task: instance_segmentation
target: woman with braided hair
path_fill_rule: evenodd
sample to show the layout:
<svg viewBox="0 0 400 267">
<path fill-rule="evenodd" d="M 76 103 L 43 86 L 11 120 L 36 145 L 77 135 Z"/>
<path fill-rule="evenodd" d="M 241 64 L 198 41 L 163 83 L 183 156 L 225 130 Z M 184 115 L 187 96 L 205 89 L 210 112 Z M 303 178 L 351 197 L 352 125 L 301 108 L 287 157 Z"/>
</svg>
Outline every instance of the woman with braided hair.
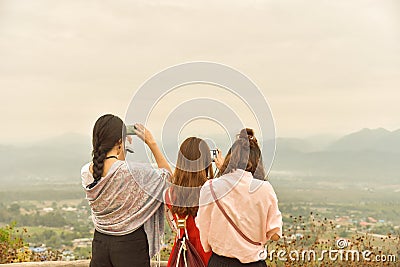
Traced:
<svg viewBox="0 0 400 267">
<path fill-rule="evenodd" d="M 92 142 L 93 146 L 93 160 L 82 168 L 81 174 L 82 184 L 91 208 L 95 231 L 92 246 L 92 257 L 90 267 L 107 266 L 123 267 L 128 266 L 136 266 L 141 267 L 150 266 L 150 258 L 160 250 L 160 237 L 164 231 L 164 206 L 160 200 L 166 185 L 166 180 L 170 179 L 171 171 L 168 163 L 158 147 L 151 133 L 141 124 L 135 124 L 137 136 L 145 142 L 152 152 L 159 168 L 154 170 L 151 166 L 137 163 L 128 165 L 125 160 L 124 141 L 126 133 L 126 128 L 122 120 L 116 116 L 109 114 L 100 117 L 94 125 Z M 146 191 L 139 186 L 138 180 L 147 180 L 150 186 L 146 186 Z"/>
<path fill-rule="evenodd" d="M 205 252 L 213 251 L 207 266 L 214 267 L 228 266 L 232 267 L 239 266 L 266 266 L 265 259 L 267 255 L 263 245 L 269 240 L 277 241 L 282 235 L 282 217 L 278 207 L 276 195 L 270 183 L 266 180 L 266 176 L 262 161 L 261 151 L 253 130 L 248 128 L 241 131 L 225 158 L 219 152 L 215 160 L 216 165 L 219 171 L 216 178 L 206 182 L 200 192 L 200 205 L 196 219 L 196 223 L 200 232 L 200 239 Z"/>
</svg>

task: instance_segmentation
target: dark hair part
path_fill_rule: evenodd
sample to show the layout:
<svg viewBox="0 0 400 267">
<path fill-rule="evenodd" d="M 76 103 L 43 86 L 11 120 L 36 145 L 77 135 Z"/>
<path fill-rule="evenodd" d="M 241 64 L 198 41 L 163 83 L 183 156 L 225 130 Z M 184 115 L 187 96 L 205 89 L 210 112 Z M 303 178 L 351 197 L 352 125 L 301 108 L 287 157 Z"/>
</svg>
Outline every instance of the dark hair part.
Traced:
<svg viewBox="0 0 400 267">
<path fill-rule="evenodd" d="M 93 147 L 92 153 L 93 159 L 93 174 L 94 182 L 87 187 L 90 189 L 92 188 L 97 184 L 101 178 L 103 173 L 104 166 L 104 162 L 106 155 L 117 143 L 122 141 L 124 136 L 126 135 L 126 128 L 122 120 L 118 117 L 110 114 L 107 114 L 100 117 L 96 122 L 93 129 L 92 143 Z"/>
<path fill-rule="evenodd" d="M 251 172 L 254 178 L 262 180 L 266 180 L 266 175 L 262 160 L 261 150 L 260 150 L 257 139 L 254 135 L 253 129 L 247 128 L 246 129 L 242 129 L 237 139 L 233 144 L 229 151 L 221 168 L 219 171 L 218 176 L 234 171 L 237 169 L 242 169 L 246 171 Z"/>
<path fill-rule="evenodd" d="M 198 203 L 200 195 L 200 187 L 209 179 L 215 178 L 212 167 L 212 160 L 209 147 L 205 141 L 196 137 L 188 137 L 181 145 L 178 155 L 176 167 L 172 179 L 172 183 L 178 186 L 171 187 L 172 190 L 171 195 L 172 212 L 181 216 L 189 215 L 196 216 L 198 209 Z M 182 203 L 189 203 L 190 207 L 182 207 Z M 193 187 L 190 191 L 186 188 Z"/>
</svg>

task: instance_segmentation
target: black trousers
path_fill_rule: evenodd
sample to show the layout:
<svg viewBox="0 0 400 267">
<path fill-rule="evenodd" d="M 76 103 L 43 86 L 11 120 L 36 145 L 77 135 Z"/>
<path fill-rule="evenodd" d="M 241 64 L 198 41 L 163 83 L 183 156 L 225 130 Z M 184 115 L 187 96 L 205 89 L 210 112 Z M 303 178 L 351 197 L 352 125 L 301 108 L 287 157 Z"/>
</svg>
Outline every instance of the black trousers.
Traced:
<svg viewBox="0 0 400 267">
<path fill-rule="evenodd" d="M 247 263 L 245 264 L 240 262 L 238 259 L 234 258 L 230 258 L 218 255 L 214 253 L 212 253 L 212 255 L 208 263 L 208 267 L 239 267 L 243 266 L 250 267 L 265 267 L 267 266 L 265 261 L 260 261 L 251 263 Z"/>
<path fill-rule="evenodd" d="M 95 230 L 92 246 L 92 258 L 90 263 L 90 267 L 150 267 L 149 251 L 147 237 L 143 226 L 129 234 L 121 236 L 114 236 L 103 234 Z"/>
</svg>

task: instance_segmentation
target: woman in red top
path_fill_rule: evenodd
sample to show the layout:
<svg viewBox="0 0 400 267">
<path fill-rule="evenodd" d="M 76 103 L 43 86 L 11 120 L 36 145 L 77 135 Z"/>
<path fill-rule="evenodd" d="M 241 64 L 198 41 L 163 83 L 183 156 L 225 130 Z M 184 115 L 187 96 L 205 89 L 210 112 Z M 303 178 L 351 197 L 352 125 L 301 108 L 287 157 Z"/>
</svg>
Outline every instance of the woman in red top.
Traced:
<svg viewBox="0 0 400 267">
<path fill-rule="evenodd" d="M 186 235 L 190 242 L 194 247 L 204 263 L 206 267 L 211 256 L 211 252 L 205 253 L 201 244 L 199 231 L 194 220 L 197 214 L 201 186 L 209 179 L 213 179 L 212 160 L 209 147 L 205 141 L 199 138 L 193 137 L 188 137 L 182 144 L 179 151 L 176 167 L 172 179 L 171 179 L 173 186 L 166 191 L 165 197 L 167 210 L 168 220 L 173 230 L 177 233 L 170 257 L 168 263 L 168 267 L 173 267 L 171 261 L 172 257 L 178 248 L 177 241 Z"/>
</svg>

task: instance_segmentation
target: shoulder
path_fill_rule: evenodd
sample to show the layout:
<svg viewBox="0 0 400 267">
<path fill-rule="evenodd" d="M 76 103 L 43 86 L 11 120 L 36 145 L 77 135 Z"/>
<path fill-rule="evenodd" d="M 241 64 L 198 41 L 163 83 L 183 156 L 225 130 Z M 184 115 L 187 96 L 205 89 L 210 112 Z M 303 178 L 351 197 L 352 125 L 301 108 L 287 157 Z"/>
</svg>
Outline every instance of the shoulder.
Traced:
<svg viewBox="0 0 400 267">
<path fill-rule="evenodd" d="M 130 161 L 125 161 L 121 166 L 120 171 L 125 173 L 133 177 L 139 183 L 144 185 L 154 183 L 159 183 L 162 181 L 169 181 L 171 176 L 170 172 L 163 168 L 157 168 L 150 164 L 146 163 L 141 163 Z"/>
<path fill-rule="evenodd" d="M 202 186 L 200 190 L 200 194 L 205 194 L 210 192 L 210 190 L 211 186 L 212 186 L 214 190 L 218 180 L 219 180 L 219 178 L 215 178 L 211 180 L 207 180 Z"/>
<path fill-rule="evenodd" d="M 261 181 L 262 183 L 262 187 L 261 187 L 263 194 L 264 194 L 277 201 L 277 197 L 275 191 L 273 187 L 269 181 Z"/>
<path fill-rule="evenodd" d="M 154 169 L 153 167 L 153 169 L 157 175 L 163 179 L 164 180 L 170 182 L 171 180 L 172 175 L 167 169 L 163 168 L 156 168 Z"/>
<path fill-rule="evenodd" d="M 270 191 L 274 191 L 273 187 L 269 181 L 261 181 L 262 185 L 264 189 Z"/>
<path fill-rule="evenodd" d="M 232 187 L 222 176 L 217 178 L 211 179 L 206 181 L 201 188 L 200 193 L 200 202 L 204 204 L 206 204 L 210 203 L 214 201 L 214 198 L 213 193 L 219 199 L 224 196 L 230 191 L 232 190 Z"/>
<path fill-rule="evenodd" d="M 150 172 L 150 167 L 143 163 L 132 162 L 120 161 L 120 164 L 116 170 L 117 172 L 124 173 L 128 175 L 131 175 L 136 176 L 146 174 Z"/>
<path fill-rule="evenodd" d="M 129 168 L 125 161 L 120 161 L 120 165 L 118 167 L 115 171 L 121 173 L 125 173 L 130 175 L 131 173 Z"/>
<path fill-rule="evenodd" d="M 132 175 L 130 173 L 128 169 L 127 167 L 126 169 L 126 165 L 125 161 L 121 161 L 119 160 L 113 163 L 113 164 L 108 171 L 108 172 L 105 177 L 124 176 L 128 177 Z"/>
<path fill-rule="evenodd" d="M 210 189 L 210 181 L 212 180 L 207 180 L 203 185 L 200 190 L 200 199 L 199 197 L 200 206 L 201 206 L 208 203 L 212 200 L 212 197 Z M 215 178 L 211 181 L 213 181 L 212 186 L 213 184 L 213 188 L 217 179 L 218 178 Z"/>
<path fill-rule="evenodd" d="M 123 165 L 120 167 L 124 170 L 128 170 L 132 172 L 133 173 L 159 173 L 157 174 L 165 173 L 169 173 L 166 169 L 162 168 L 158 168 L 153 166 L 152 164 L 146 163 L 136 162 L 132 161 L 128 160 L 130 161 L 123 161 Z"/>
</svg>

